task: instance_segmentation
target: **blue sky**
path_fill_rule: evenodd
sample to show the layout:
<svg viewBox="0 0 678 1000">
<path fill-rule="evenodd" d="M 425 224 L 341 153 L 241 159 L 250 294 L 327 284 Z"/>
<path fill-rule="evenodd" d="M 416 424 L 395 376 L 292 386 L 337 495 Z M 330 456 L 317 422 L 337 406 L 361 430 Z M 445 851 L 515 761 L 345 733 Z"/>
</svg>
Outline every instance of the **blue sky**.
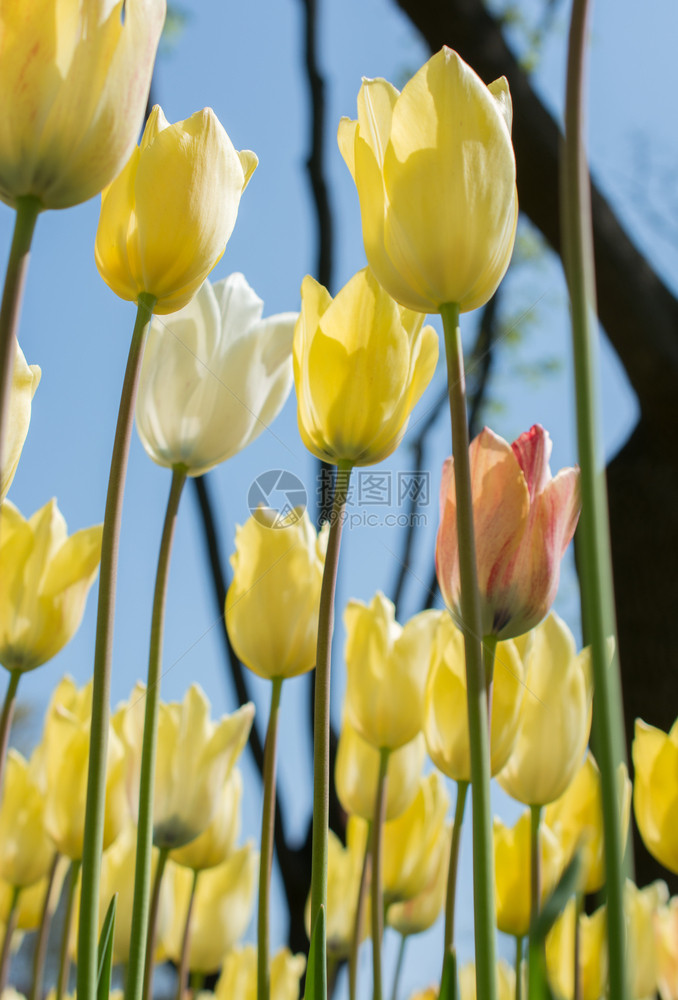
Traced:
<svg viewBox="0 0 678 1000">
<path fill-rule="evenodd" d="M 300 280 L 314 265 L 313 219 L 304 165 L 307 152 L 307 101 L 301 61 L 301 5 L 295 0 L 266 4 L 226 4 L 221 0 L 203 0 L 189 15 L 179 43 L 158 62 L 156 93 L 170 122 L 208 105 L 214 108 L 237 148 L 254 149 L 261 162 L 243 198 L 235 232 L 213 277 L 241 269 L 265 303 L 265 314 L 298 309 Z M 99 205 L 96 199 L 74 210 L 43 215 L 38 223 L 19 338 L 28 361 L 43 367 L 28 439 L 10 497 L 27 516 L 55 495 L 71 531 L 101 521 L 119 393 L 134 316 L 133 306 L 119 301 L 98 276 L 92 255 Z M 674 288 L 678 285 L 675 197 L 667 203 L 666 190 L 674 191 L 678 141 L 671 106 L 677 9 L 665 0 L 649 0 L 641 14 L 632 0 L 606 0 L 595 7 L 590 78 L 590 150 L 595 174 L 653 263 Z M 353 116 L 361 76 L 383 76 L 399 85 L 426 60 L 427 51 L 407 21 L 388 0 L 327 2 L 320 5 L 320 56 L 327 79 L 327 162 L 336 227 L 335 291 L 364 263 L 357 196 L 334 139 L 340 116 Z M 536 309 L 519 348 L 500 346 L 494 395 L 503 406 L 492 415 L 493 429 L 510 439 L 538 421 L 552 431 L 554 470 L 576 461 L 565 291 L 559 263 L 548 254 L 535 272 L 521 271 L 507 278 L 507 296 L 513 313 Z M 128 696 L 136 679 L 145 676 L 153 580 L 170 473 L 152 464 L 134 436 L 123 518 L 112 689 L 114 702 Z M 193 492 L 188 488 L 182 502 L 170 580 L 162 696 L 179 699 L 193 680 L 204 685 L 218 714 L 233 707 L 231 689 L 224 679 L 217 623 L 204 567 Z M 231 552 L 234 524 L 246 519 L 248 487 L 259 472 L 283 466 L 297 474 L 313 492 L 314 465 L 299 440 L 293 396 L 272 430 L 211 475 L 225 551 Z M 343 689 L 341 609 L 350 596 L 369 601 L 377 589 L 392 586 L 400 538 L 396 529 L 355 527 L 345 532 L 339 585 L 333 710 L 337 718 Z M 295 736 L 306 717 L 305 683 L 293 680 L 284 686 L 280 769 L 294 836 L 303 830 L 310 798 L 310 748 Z M 20 696 L 38 724 L 52 688 L 66 670 L 83 684 L 90 676 L 96 604 L 92 593 L 83 625 L 73 642 L 52 662 L 21 681 Z M 603 407 L 605 448 L 612 454 L 634 422 L 634 405 L 613 353 L 603 344 Z M 541 92 L 557 114 L 563 90 L 567 7 L 563 7 L 545 47 L 537 77 Z M 441 419 L 432 448 L 432 496 L 414 573 L 425 580 L 436 522 L 439 466 L 449 451 L 449 425 Z M 258 838 L 259 810 L 258 785 L 246 769 L 244 833 Z M 521 365 L 536 358 L 559 361 L 559 371 L 535 384 L 520 376 Z M 576 628 L 576 585 L 570 572 L 565 576 L 559 607 Z M 459 911 L 462 959 L 471 951 L 468 886 Z M 13 214 L 0 205 L 0 246 L 8 252 Z M 395 474 L 410 468 L 407 442 L 384 466 Z M 416 960 L 405 969 L 404 986 L 424 985 Z M 433 385 L 415 410 L 413 426 L 424 416 L 436 395 Z M 260 725 L 267 713 L 268 686 L 253 681 L 253 691 L 263 698 Z M 283 941 L 281 913 L 274 916 L 273 944 Z M 541 5 L 525 3 L 528 15 Z"/>
</svg>

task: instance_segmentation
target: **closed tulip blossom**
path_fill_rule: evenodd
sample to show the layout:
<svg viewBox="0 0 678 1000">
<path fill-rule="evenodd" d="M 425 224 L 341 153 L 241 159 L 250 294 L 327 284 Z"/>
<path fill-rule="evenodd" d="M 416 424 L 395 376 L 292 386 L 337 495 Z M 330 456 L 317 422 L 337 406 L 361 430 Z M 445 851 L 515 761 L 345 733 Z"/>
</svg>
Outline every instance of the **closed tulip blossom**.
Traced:
<svg viewBox="0 0 678 1000">
<path fill-rule="evenodd" d="M 380 756 L 379 751 L 361 737 L 345 717 L 339 737 L 335 766 L 335 781 L 338 797 L 345 811 L 368 820 L 373 820 L 379 768 Z M 419 733 L 413 740 L 390 753 L 387 766 L 385 820 L 394 819 L 405 811 L 416 796 L 419 786 L 419 780 L 426 752 L 423 736 Z"/>
<path fill-rule="evenodd" d="M 6 428 L 0 450 L 0 503 L 4 500 L 14 477 L 28 429 L 31 415 L 31 402 L 41 377 L 41 369 L 36 365 L 28 365 L 21 349 L 17 343 L 15 351 L 9 402 L 9 413 Z"/>
<path fill-rule="evenodd" d="M 296 313 L 285 313 L 262 320 L 263 304 L 242 275 L 237 273 L 213 284 L 206 280 L 191 301 L 168 319 L 152 321 L 143 360 L 136 409 L 137 430 L 148 455 L 164 467 L 184 466 L 189 476 L 198 476 L 242 450 L 270 425 L 282 408 L 292 387 L 292 339 Z"/>
<path fill-rule="evenodd" d="M 608 961 L 607 950 L 607 913 L 604 904 L 589 916 L 585 912 L 578 916 L 579 950 L 579 960 L 578 971 L 581 988 L 575 993 L 574 979 L 575 923 L 576 919 L 575 900 L 571 899 L 547 936 L 545 950 L 548 979 L 557 996 L 572 1000 L 577 996 L 584 1000 L 599 1000 L 607 994 Z"/>
<path fill-rule="evenodd" d="M 574 532 L 580 511 L 579 471 L 568 467 L 552 477 L 549 464 L 552 443 L 548 434 L 540 425 L 535 425 L 510 445 L 486 427 L 470 444 L 471 484 L 483 637 L 493 635 L 500 639 L 515 638 L 537 625 L 549 611 L 557 592 L 561 560 Z M 453 458 L 444 463 L 440 497 L 440 523 L 436 547 L 436 570 L 442 594 L 448 608 L 460 616 L 460 585 L 454 467 Z"/>
<path fill-rule="evenodd" d="M 113 180 L 124 166 L 142 126 L 156 50 L 165 18 L 165 0 L 138 0 L 126 4 L 121 0 L 76 0 L 66 8 L 57 0 L 36 0 L 30 3 L 3 3 L 0 13 L 0 94 L 4 111 L 0 121 L 0 199 L 11 205 L 27 194 L 38 199 L 42 208 L 65 208 L 88 200 Z"/>
<path fill-rule="evenodd" d="M 675 776 L 678 772 L 678 719 L 674 724 L 668 734 L 638 719 L 635 724 L 635 734 L 632 751 L 635 772 L 633 801 L 635 818 L 645 846 L 656 859 L 673 873 L 678 873 L 678 789 Z"/>
<path fill-rule="evenodd" d="M 252 151 L 237 152 L 213 111 L 207 108 L 178 123 L 170 124 L 157 105 L 149 117 L 140 143 L 117 178 L 103 192 L 95 250 L 96 264 L 103 279 L 119 297 L 136 303 L 141 293 L 154 297 L 153 313 L 164 314 L 178 311 L 189 302 L 223 254 L 235 224 L 240 198 L 258 162 Z"/>
<path fill-rule="evenodd" d="M 260 676 L 269 679 L 294 677 L 315 667 L 320 594 L 328 534 L 327 527 L 317 535 L 306 511 L 293 513 L 288 524 L 280 526 L 274 511 L 260 508 L 245 524 L 236 528 L 235 551 L 231 558 L 233 577 L 225 603 L 225 622 L 235 651 L 249 669 Z"/>
<path fill-rule="evenodd" d="M 406 811 L 398 817 L 385 824 L 383 830 L 383 855 L 382 859 L 385 902 L 412 899 L 424 890 L 440 867 L 439 843 L 446 840 L 446 816 L 449 805 L 449 798 L 442 778 L 436 771 L 420 779 L 418 793 Z"/>
<path fill-rule="evenodd" d="M 45 827 L 45 800 L 34 771 L 22 755 L 12 748 L 8 755 L 5 779 L 0 809 L 0 877 L 14 887 L 26 887 L 34 884 L 47 876 L 55 854 L 54 845 Z"/>
<path fill-rule="evenodd" d="M 530 832 L 530 813 L 526 810 L 511 828 L 495 817 L 493 833 L 495 868 L 495 893 L 497 926 L 500 931 L 515 936 L 523 936 L 528 933 L 531 914 L 531 889 L 530 866 L 531 851 Z M 546 824 L 541 823 L 539 833 L 541 884 L 541 904 L 545 901 L 554 889 L 565 865 L 564 853 L 556 835 Z"/>
<path fill-rule="evenodd" d="M 431 866 L 433 873 L 427 884 L 412 898 L 388 904 L 386 915 L 386 923 L 404 936 L 422 933 L 432 927 L 440 915 L 446 897 L 452 829 L 452 823 L 447 823 L 435 844 Z"/>
<path fill-rule="evenodd" d="M 206 829 L 186 845 L 170 852 L 170 859 L 176 864 L 197 871 L 213 868 L 227 860 L 234 849 L 240 830 L 240 805 L 242 794 L 242 775 L 238 769 L 234 768 L 227 777 L 223 789 L 218 793 L 216 811 Z"/>
<path fill-rule="evenodd" d="M 439 312 L 442 305 L 455 303 L 462 312 L 480 307 L 492 296 L 508 267 L 513 247 L 518 212 L 515 161 L 511 138 L 512 107 L 508 86 L 504 77 L 487 86 L 454 51 L 444 46 L 414 76 L 400 92 L 384 79 L 364 80 L 358 98 L 358 120 L 341 119 L 338 135 L 339 148 L 356 184 L 360 200 L 363 238 L 368 263 L 385 289 L 400 303 L 419 312 Z"/>
<path fill-rule="evenodd" d="M 294 372 L 299 430 L 303 443 L 316 457 L 333 464 L 344 462 L 354 466 L 370 465 L 381 461 L 393 452 L 405 433 L 410 413 L 431 379 L 438 359 L 438 339 L 433 327 L 423 327 L 424 315 L 402 308 L 385 292 L 369 269 L 362 269 L 332 298 L 325 288 L 308 275 L 303 281 L 301 311 L 294 333 Z"/>
<path fill-rule="evenodd" d="M 51 500 L 27 521 L 8 500 L 0 508 L 0 664 L 12 672 L 28 672 L 55 656 L 72 637 L 81 622 L 88 592 L 97 574 L 100 559 L 102 528 L 97 526 L 81 530 L 68 537 L 66 524 L 55 500 Z"/>
<path fill-rule="evenodd" d="M 347 683 L 345 705 L 346 716 L 363 738 L 376 748 L 396 749 L 413 739 L 421 729 L 424 709 L 424 693 L 432 640 L 438 619 L 437 612 L 425 611 L 413 616 L 403 627 L 396 621 L 394 604 L 379 591 L 368 606 L 357 600 L 351 600 L 345 609 Z"/>
<path fill-rule="evenodd" d="M 524 804 L 542 806 L 554 801 L 563 794 L 581 765 L 588 742 L 591 724 L 591 708 L 593 695 L 590 646 L 577 653 L 573 636 L 564 622 L 554 612 L 528 635 L 517 640 L 525 671 L 525 694 L 521 706 L 517 738 L 507 764 L 497 777 L 498 782 L 507 793 Z"/>
<path fill-rule="evenodd" d="M 673 896 L 666 905 L 659 907 L 653 918 L 655 935 L 657 966 L 657 987 L 662 1000 L 678 1000 L 678 897 Z"/>
<path fill-rule="evenodd" d="M 466 675 L 463 635 L 446 612 L 440 612 L 426 684 L 423 729 L 429 755 L 438 769 L 448 777 L 456 781 L 471 782 L 470 746 L 466 702 Z M 525 694 L 523 665 L 514 642 L 510 640 L 498 644 L 496 649 L 490 737 L 490 774 L 497 774 L 506 764 L 517 738 L 521 705 Z"/>
<path fill-rule="evenodd" d="M 204 831 L 217 811 L 220 793 L 247 740 L 254 716 L 254 707 L 250 702 L 218 722 L 210 720 L 210 704 L 198 685 L 191 685 L 182 703 L 160 704 L 158 731 L 158 753 L 154 793 L 154 845 L 169 851 L 186 845 Z"/>
</svg>

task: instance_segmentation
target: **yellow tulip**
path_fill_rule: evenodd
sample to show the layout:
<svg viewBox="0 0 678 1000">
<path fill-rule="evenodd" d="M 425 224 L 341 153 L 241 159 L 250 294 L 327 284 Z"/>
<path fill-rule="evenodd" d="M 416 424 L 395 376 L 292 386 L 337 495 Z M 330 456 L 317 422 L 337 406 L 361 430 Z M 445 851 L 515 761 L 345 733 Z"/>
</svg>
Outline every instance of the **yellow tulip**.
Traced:
<svg viewBox="0 0 678 1000">
<path fill-rule="evenodd" d="M 256 1000 L 257 992 L 257 961 L 256 948 L 251 945 L 234 947 L 225 957 L 221 974 L 216 984 L 214 995 L 217 1000 Z M 287 948 L 283 948 L 272 958 L 270 970 L 270 1000 L 298 1000 L 300 989 L 300 981 L 306 966 L 306 959 L 302 954 L 294 955 Z"/>
<path fill-rule="evenodd" d="M 673 896 L 667 905 L 659 907 L 653 917 L 657 962 L 657 987 L 662 1000 L 678 1000 L 678 897 Z"/>
<path fill-rule="evenodd" d="M 493 831 L 495 870 L 495 895 L 497 926 L 502 932 L 515 936 L 525 936 L 529 929 L 531 910 L 531 882 L 530 813 L 526 810 L 512 827 L 508 827 L 495 817 Z M 564 867 L 563 851 L 553 831 L 542 821 L 539 833 L 541 873 L 541 903 L 547 898 L 555 887 Z"/>
<path fill-rule="evenodd" d="M 393 452 L 404 435 L 410 413 L 432 377 L 438 357 L 438 339 L 433 327 L 423 327 L 423 316 L 399 306 L 381 287 L 368 268 L 359 272 L 332 298 L 325 288 L 308 275 L 301 286 L 301 312 L 295 328 L 293 356 L 299 430 L 303 443 L 316 457 L 333 464 L 341 462 L 362 466 L 380 462 Z"/>
<path fill-rule="evenodd" d="M 508 267 L 513 247 L 518 212 L 515 163 L 510 131 L 512 115 L 510 94 L 504 77 L 487 86 L 452 49 L 444 47 L 417 72 L 401 92 L 383 79 L 364 80 L 358 98 L 358 120 L 341 119 L 338 135 L 339 147 L 359 192 L 366 257 L 381 284 L 402 305 L 421 312 L 438 312 L 443 304 L 456 303 L 462 312 L 477 308 L 491 297 Z"/>
<path fill-rule="evenodd" d="M 36 752 L 35 765 L 45 796 L 45 826 L 60 852 L 73 860 L 82 859 L 88 771 L 92 694 L 92 681 L 79 691 L 70 677 L 65 677 L 55 689 L 46 714 L 42 741 Z M 121 743 L 112 728 L 109 733 L 106 778 L 106 796 L 103 838 L 104 849 L 111 845 L 129 820 L 125 779 L 125 754 Z"/>
<path fill-rule="evenodd" d="M 352 599 L 345 610 L 347 683 L 345 701 L 346 717 L 363 738 L 376 748 L 396 749 L 413 739 L 421 729 L 424 706 L 424 693 L 433 635 L 440 613 L 426 610 L 414 616 L 402 627 L 395 620 L 394 604 L 379 591 L 369 606 Z"/>
<path fill-rule="evenodd" d="M 367 836 L 367 825 L 358 817 L 350 816 L 347 824 L 345 848 L 333 830 L 328 830 L 327 917 L 326 933 L 328 954 L 337 959 L 347 959 L 351 948 L 355 927 L 359 888 L 365 856 Z M 361 940 L 367 936 L 370 924 L 369 909 L 370 903 L 369 891 L 366 896 L 363 916 Z M 305 910 L 305 920 L 307 932 L 310 938 L 310 919 L 311 897 L 309 893 Z"/>
<path fill-rule="evenodd" d="M 497 964 L 498 1000 L 514 1000 L 515 994 L 515 972 L 512 966 L 501 958 Z M 476 1000 L 476 976 L 474 963 L 470 962 L 462 966 L 459 971 L 460 1000 Z"/>
<path fill-rule="evenodd" d="M 224 716 L 218 723 L 210 720 L 210 704 L 198 685 L 191 685 L 182 703 L 159 704 L 157 758 L 154 794 L 154 845 L 169 850 L 184 846 L 204 831 L 217 812 L 220 792 L 247 740 L 254 717 L 254 706 L 249 702 L 230 715 Z"/>
<path fill-rule="evenodd" d="M 600 891 L 605 881 L 603 835 L 603 822 L 600 772 L 592 754 L 588 751 L 584 762 L 563 794 L 545 808 L 544 821 L 556 834 L 565 853 L 567 863 L 578 848 L 581 867 L 580 890 L 587 894 Z M 628 833 L 631 797 L 631 784 L 625 764 L 621 763 L 618 768 L 618 791 L 621 808 L 621 828 L 624 842 Z"/>
<path fill-rule="evenodd" d="M 440 915 L 446 897 L 452 828 L 452 824 L 446 824 L 433 847 L 431 862 L 432 875 L 427 884 L 412 898 L 390 904 L 387 909 L 386 923 L 404 936 L 422 933 L 432 927 Z"/>
<path fill-rule="evenodd" d="M 667 902 L 670 895 L 665 881 L 658 880 L 640 889 L 631 881 L 627 879 L 624 891 L 624 903 L 628 950 L 627 957 L 631 1000 L 644 1000 L 655 997 L 658 983 L 659 959 L 654 917 Z"/>
<path fill-rule="evenodd" d="M 259 859 L 258 854 L 250 843 L 235 851 L 224 864 L 199 873 L 192 912 L 188 965 L 191 970 L 208 974 L 218 970 L 227 951 L 232 948 L 245 932 L 252 914 Z M 174 916 L 170 930 L 163 942 L 166 955 L 175 962 L 180 962 L 186 917 L 194 878 L 193 873 L 186 868 L 174 866 Z"/>
<path fill-rule="evenodd" d="M 31 415 L 31 402 L 41 378 L 41 369 L 36 365 L 28 365 L 20 347 L 16 344 L 10 393 L 8 418 L 0 452 L 2 463 L 0 467 L 0 503 L 4 500 L 14 477 L 28 429 Z"/>
<path fill-rule="evenodd" d="M 345 718 L 338 741 L 335 769 L 335 781 L 338 797 L 345 811 L 369 820 L 373 817 L 379 769 L 379 751 L 361 737 Z M 419 778 L 425 755 L 425 743 L 420 733 L 413 740 L 389 754 L 387 767 L 385 819 L 390 820 L 402 814 L 417 794 Z"/>
<path fill-rule="evenodd" d="M 157 105 L 149 117 L 140 143 L 117 178 L 103 191 L 95 254 L 99 274 L 119 297 L 135 302 L 143 292 L 156 298 L 153 310 L 157 315 L 175 312 L 188 303 L 223 254 L 235 223 L 241 194 L 257 164 L 257 157 L 249 151 L 237 152 L 211 109 L 203 109 L 184 121 L 170 125 Z"/>
<path fill-rule="evenodd" d="M 433 644 L 433 651 L 425 692 L 425 707 L 423 729 L 429 754 L 436 765 L 445 775 L 457 781 L 471 781 L 470 750 L 466 701 L 466 674 L 463 635 L 453 622 L 449 613 L 441 613 Z M 524 692 L 522 663 L 514 643 L 509 640 L 496 645 L 491 724 L 491 774 L 497 774 L 508 760 L 517 736 L 520 708 Z"/>
<path fill-rule="evenodd" d="M 0 662 L 10 671 L 28 672 L 55 656 L 72 637 L 81 622 L 88 592 L 96 576 L 100 559 L 102 526 L 83 529 L 68 537 L 66 525 L 55 500 L 51 500 L 27 521 L 8 500 L 0 508 L 0 566 Z"/>
<path fill-rule="evenodd" d="M 398 817 L 384 824 L 383 830 L 382 877 L 385 902 L 412 899 L 425 889 L 439 868 L 439 845 L 445 838 L 445 818 L 450 802 L 442 778 L 436 771 L 420 779 L 418 793 L 408 808 Z"/>
<path fill-rule="evenodd" d="M 206 829 L 197 837 L 184 846 L 170 852 L 170 858 L 177 864 L 197 871 L 215 867 L 225 861 L 231 854 L 240 832 L 240 804 L 242 796 L 242 775 L 236 767 L 228 776 L 221 792 L 218 796 L 216 811 Z"/>
<path fill-rule="evenodd" d="M 607 958 L 606 907 L 602 906 L 591 915 L 581 914 L 579 918 L 579 973 L 581 981 L 581 1000 L 599 1000 L 606 996 L 608 967 Z M 549 981 L 557 996 L 566 1000 L 573 1000 L 574 991 L 575 900 L 571 899 L 546 938 L 546 962 Z"/>
<path fill-rule="evenodd" d="M 0 877 L 14 887 L 27 887 L 46 877 L 52 864 L 55 853 L 54 845 L 45 828 L 45 802 L 35 774 L 29 763 L 15 749 L 10 749 L 8 754 L 0 810 Z"/>
<path fill-rule="evenodd" d="M 20 889 L 16 906 L 17 918 L 16 928 L 20 932 L 28 932 L 37 930 L 41 920 L 47 891 L 49 883 L 49 875 L 45 875 L 43 878 L 29 886 Z M 7 921 L 14 894 L 17 887 L 6 881 L 0 879 L 0 926 Z M 52 885 L 52 900 L 59 899 L 61 888 L 69 868 L 69 862 L 64 858 L 60 858 L 57 864 Z"/>
<path fill-rule="evenodd" d="M 547 619 L 526 635 L 515 640 L 525 667 L 525 694 L 521 707 L 517 739 L 508 762 L 496 779 L 502 788 L 515 799 L 528 805 L 545 805 L 561 796 L 580 767 L 587 746 L 591 723 L 592 679 L 589 646 L 577 654 L 573 636 L 567 626 L 554 612 Z"/>
<path fill-rule="evenodd" d="M 0 15 L 0 93 L 4 110 L 0 124 L 0 199 L 13 206 L 19 196 L 34 195 L 44 208 L 65 208 L 88 200 L 114 179 L 127 160 L 142 126 L 156 50 L 165 18 L 165 0 L 141 0 L 126 4 L 121 0 L 103 4 L 98 0 L 76 0 L 66 7 L 57 0 L 33 0 L 29 3 L 3 3 Z"/>
<path fill-rule="evenodd" d="M 668 734 L 638 719 L 635 725 L 635 734 L 632 751 L 635 772 L 634 783 L 634 811 L 637 824 L 646 847 L 657 860 L 672 872 L 678 873 L 678 787 L 675 780 L 678 769 L 678 719 Z"/>
<path fill-rule="evenodd" d="M 295 510 L 287 522 L 280 524 L 274 511 L 261 507 L 245 524 L 236 528 L 236 550 L 231 559 L 233 579 L 228 591 L 225 606 L 226 626 L 237 656 L 255 673 L 269 679 L 293 677 L 311 670 L 315 666 L 320 595 L 328 533 L 327 527 L 317 536 L 306 511 Z"/>
</svg>

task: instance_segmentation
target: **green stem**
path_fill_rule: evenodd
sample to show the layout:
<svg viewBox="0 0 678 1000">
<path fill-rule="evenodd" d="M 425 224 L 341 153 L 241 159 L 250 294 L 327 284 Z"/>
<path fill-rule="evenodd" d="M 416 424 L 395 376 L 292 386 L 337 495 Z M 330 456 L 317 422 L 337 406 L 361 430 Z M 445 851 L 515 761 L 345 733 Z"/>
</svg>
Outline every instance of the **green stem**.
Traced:
<svg viewBox="0 0 678 1000">
<path fill-rule="evenodd" d="M 32 240 L 38 215 L 41 210 L 40 201 L 32 195 L 17 198 L 14 230 L 7 266 L 0 313 L 0 471 L 5 460 L 2 453 L 5 439 L 14 366 L 15 351 L 21 306 Z"/>
<path fill-rule="evenodd" d="M 581 560 L 580 577 L 584 622 L 591 646 L 595 697 L 593 701 L 593 739 L 601 776 L 608 929 L 609 995 L 617 1000 L 628 1000 L 629 992 L 625 943 L 626 939 L 622 887 L 632 865 L 624 863 L 616 769 L 625 756 L 620 674 L 616 650 L 612 665 L 608 666 L 607 641 L 616 631 L 604 461 L 599 442 L 597 343 L 594 263 L 589 181 L 583 134 L 583 77 L 590 8 L 587 0 L 573 0 L 569 43 L 561 195 L 566 271 L 571 300 L 579 459 L 581 470 L 582 511 L 579 530 Z"/>
<path fill-rule="evenodd" d="M 539 834 L 542 809 L 541 805 L 531 805 L 530 810 L 530 929 L 529 933 L 531 943 L 533 929 L 541 907 L 542 891 Z"/>
<path fill-rule="evenodd" d="M 368 874 L 370 870 L 371 856 L 371 824 L 368 820 L 368 825 L 365 848 L 357 899 L 355 920 L 349 956 L 349 1000 L 357 1000 L 357 980 L 358 958 L 359 949 L 362 937 L 362 928 L 367 891 Z"/>
<path fill-rule="evenodd" d="M 0 795 L 1 797 L 4 781 L 4 773 L 9 742 L 9 738 L 15 707 L 18 687 L 22 672 L 15 670 L 11 671 L 0 718 Z"/>
<path fill-rule="evenodd" d="M 271 704 L 264 751 L 262 829 L 261 838 L 257 934 L 257 1000 L 269 1000 L 270 995 L 269 920 L 270 894 L 270 885 L 273 857 L 275 812 L 276 760 L 280 700 L 283 677 L 272 678 Z"/>
<path fill-rule="evenodd" d="M 343 518 L 352 467 L 344 462 L 339 462 L 336 473 L 332 514 L 320 596 L 315 686 L 314 721 L 314 781 L 312 843 L 311 906 L 310 925 L 312 934 L 321 906 L 327 907 L 327 869 L 330 771 L 329 766 L 331 647 L 334 621 L 334 598 Z"/>
<path fill-rule="evenodd" d="M 56 1000 L 62 1000 L 67 990 L 70 970 L 69 943 L 75 898 L 78 881 L 78 877 L 82 863 L 80 859 L 72 859 L 68 877 L 68 885 L 65 911 L 63 920 L 58 973 L 56 991 Z M 95 935 L 98 931 L 98 910 L 97 912 Z"/>
<path fill-rule="evenodd" d="M 584 902 L 583 893 L 578 892 L 575 897 L 574 938 L 573 963 L 574 961 L 573 978 L 574 987 L 573 994 L 573 1000 L 582 1000 L 583 996 L 583 981 L 581 965 L 581 933 L 580 916 L 583 911 L 583 906 Z"/>
<path fill-rule="evenodd" d="M 386 787 L 388 763 L 390 752 L 390 748 L 379 748 L 379 766 L 372 831 L 372 887 L 371 904 L 373 975 L 373 1000 L 383 1000 L 381 951 L 383 932 L 384 908 L 381 859 L 386 802 Z"/>
<path fill-rule="evenodd" d="M 43 992 L 44 969 L 46 957 L 50 926 L 56 907 L 56 902 L 54 888 L 56 880 L 56 873 L 60 858 L 59 854 L 55 853 L 49 875 L 33 957 L 33 971 L 31 987 L 28 1000 L 42 1000 Z"/>
<path fill-rule="evenodd" d="M 154 969 L 156 936 L 162 880 L 169 855 L 169 850 L 165 848 L 159 848 L 157 862 L 150 905 L 148 925 L 146 935 L 146 951 L 143 986 L 143 1000 L 152 1000 L 153 978 Z"/>
<path fill-rule="evenodd" d="M 178 980 L 176 1000 L 183 1000 L 184 994 L 187 987 L 189 975 L 189 956 L 192 912 L 195 898 L 199 874 L 199 870 L 194 870 L 191 889 L 184 926 L 180 962 L 178 973 Z"/>
<path fill-rule="evenodd" d="M 443 968 L 447 956 L 454 944 L 455 907 L 458 867 L 462 828 L 468 788 L 468 781 L 458 781 L 454 820 L 452 832 L 446 897 L 445 920 L 444 951 Z"/>
<path fill-rule="evenodd" d="M 458 305 L 446 303 L 441 309 L 445 338 L 452 433 L 461 593 L 460 600 L 465 650 L 472 789 L 474 910 L 477 995 L 485 1000 L 497 1000 L 493 846 L 490 798 L 490 765 L 487 698 L 481 644 L 481 613 L 477 579 L 469 454 L 469 443 L 463 358 Z"/>
<path fill-rule="evenodd" d="M 98 913 L 105 802 L 107 748 L 110 707 L 110 685 L 117 562 L 125 479 L 139 371 L 155 298 L 143 292 L 139 297 L 137 313 L 122 390 L 110 470 L 103 530 L 93 677 L 91 731 L 89 756 L 78 946 L 77 989 L 78 1000 L 95 1000 L 97 991 L 98 951 Z"/>
<path fill-rule="evenodd" d="M 522 960 L 523 950 L 523 936 L 516 936 L 516 953 L 515 966 L 516 970 L 515 993 L 515 1000 L 522 1000 L 523 992 Z"/>
<path fill-rule="evenodd" d="M 202 990 L 205 978 L 205 973 L 196 969 L 190 976 L 191 989 L 194 997 Z"/>
<path fill-rule="evenodd" d="M 162 533 L 157 567 L 153 602 L 144 724 L 140 773 L 139 804 L 135 868 L 134 894 L 127 979 L 125 989 L 125 1000 L 140 1000 L 143 987 L 146 940 L 145 930 L 148 924 L 153 842 L 153 808 L 159 704 L 160 700 L 163 636 L 167 587 L 172 546 L 179 504 L 186 477 L 186 470 L 184 466 L 173 469 L 171 484 Z"/>
<path fill-rule="evenodd" d="M 496 652 L 498 641 L 497 637 L 493 635 L 489 635 L 484 637 L 482 644 L 482 648 L 485 679 L 485 686 L 488 710 L 488 730 L 491 734 L 491 727 L 493 696 L 493 689 L 494 671 Z M 490 764 L 491 762 L 491 736 L 490 737 Z"/>
<path fill-rule="evenodd" d="M 407 940 L 407 936 L 403 934 L 401 938 L 395 972 L 391 996 L 391 1000 L 397 1000 L 399 983 L 401 973 L 403 965 L 404 956 Z"/>
<path fill-rule="evenodd" d="M 18 913 L 18 901 L 21 887 L 12 887 L 12 894 L 10 906 L 5 925 L 1 951 L 0 952 L 0 997 L 4 991 L 7 983 L 10 963 L 11 947 L 12 938 L 16 928 Z"/>
</svg>

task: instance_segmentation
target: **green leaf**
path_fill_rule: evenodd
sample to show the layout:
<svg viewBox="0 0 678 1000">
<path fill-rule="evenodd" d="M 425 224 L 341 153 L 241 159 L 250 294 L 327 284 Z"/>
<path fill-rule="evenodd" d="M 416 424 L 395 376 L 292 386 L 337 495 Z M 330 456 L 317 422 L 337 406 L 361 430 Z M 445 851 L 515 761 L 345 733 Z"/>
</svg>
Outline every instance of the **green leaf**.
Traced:
<svg viewBox="0 0 678 1000">
<path fill-rule="evenodd" d="M 445 956 L 439 994 L 439 1000 L 458 1000 L 457 966 L 456 951 L 452 946 L 447 952 Z"/>
<path fill-rule="evenodd" d="M 110 991 L 113 960 L 114 929 L 118 894 L 116 892 L 111 899 L 102 928 L 99 941 L 98 951 L 97 996 L 97 1000 L 108 1000 Z"/>
<path fill-rule="evenodd" d="M 308 960 L 304 1000 L 327 1000 L 326 934 L 325 906 L 321 906 L 318 913 L 311 937 Z"/>
</svg>

